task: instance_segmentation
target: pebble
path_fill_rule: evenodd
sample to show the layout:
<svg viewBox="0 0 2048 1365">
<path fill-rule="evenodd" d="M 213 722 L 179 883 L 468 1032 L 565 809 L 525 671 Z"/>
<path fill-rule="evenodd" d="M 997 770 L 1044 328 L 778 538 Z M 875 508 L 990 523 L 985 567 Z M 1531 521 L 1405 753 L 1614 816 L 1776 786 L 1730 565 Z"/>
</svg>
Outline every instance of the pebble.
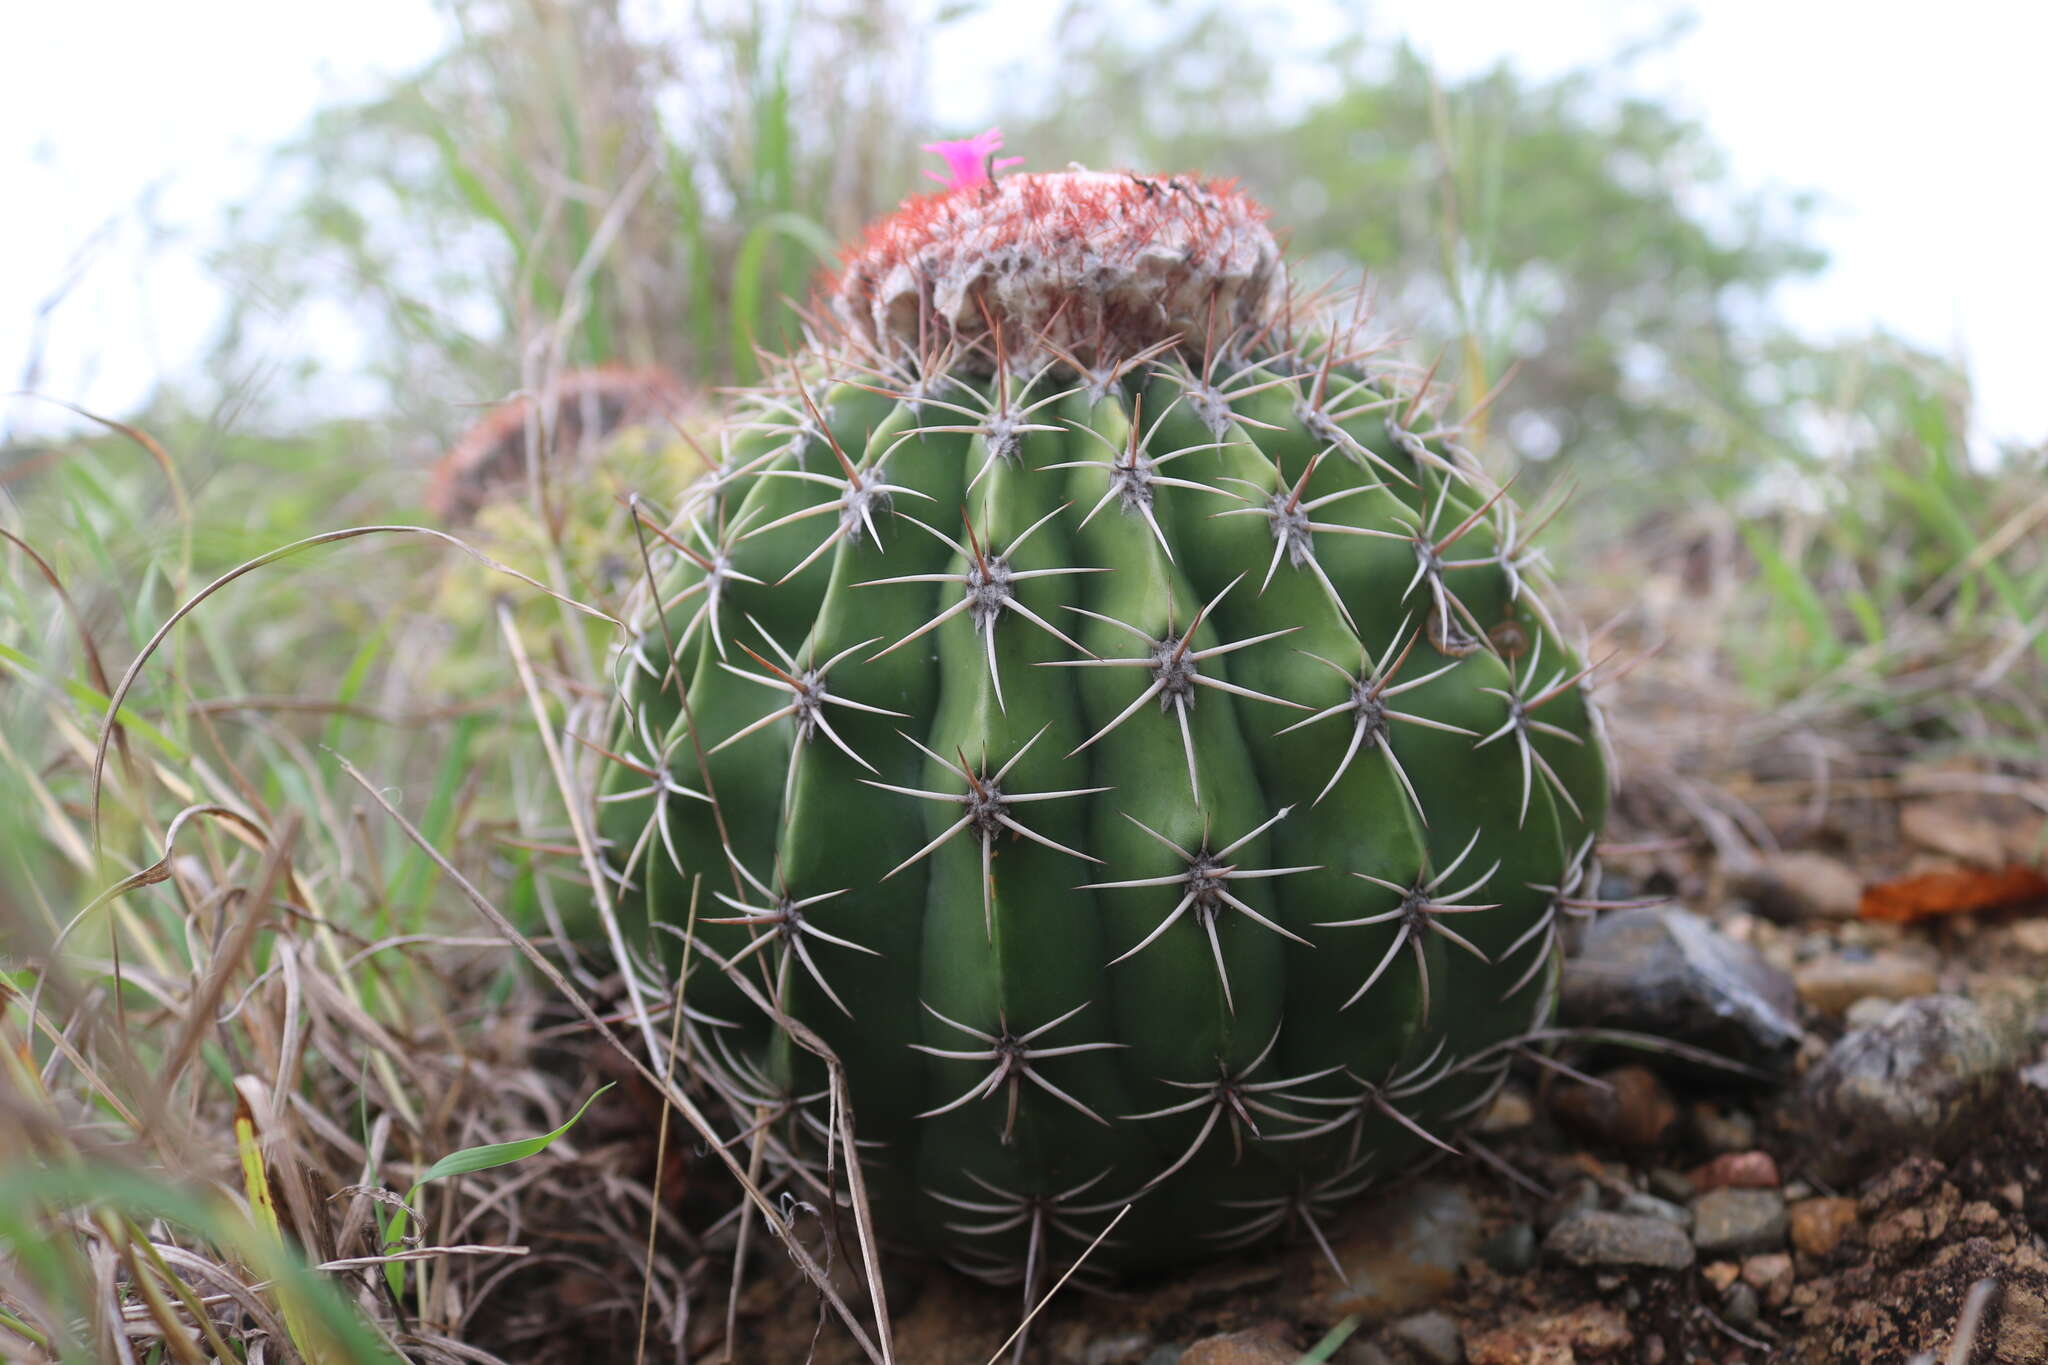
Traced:
<svg viewBox="0 0 2048 1365">
<path fill-rule="evenodd" d="M 1534 1226 L 1526 1221 L 1513 1225 L 1483 1242 L 1478 1249 L 1478 1254 L 1487 1265 L 1504 1274 L 1520 1274 L 1535 1265 L 1537 1257 L 1537 1240 Z"/>
<path fill-rule="evenodd" d="M 1455 1320 L 1441 1311 L 1430 1311 L 1402 1319 L 1390 1325 L 1387 1335 L 1407 1346 L 1411 1352 L 1427 1365 L 1460 1365 L 1465 1356 L 1461 1330 Z"/>
<path fill-rule="evenodd" d="M 1775 1309 L 1783 1304 L 1789 1296 L 1794 1282 L 1793 1264 L 1790 1256 L 1780 1251 L 1746 1258 L 1742 1264 L 1742 1282 L 1755 1289 L 1761 1296 L 1765 1306 Z"/>
<path fill-rule="evenodd" d="M 1687 1175 L 1667 1168 L 1655 1168 L 1650 1171 L 1648 1181 L 1650 1191 L 1661 1198 L 1674 1201 L 1688 1201 L 1698 1192 Z"/>
<path fill-rule="evenodd" d="M 1787 1232 L 1787 1213 L 1784 1198 L 1774 1190 L 1738 1189 L 1723 1188 L 1710 1191 L 1693 1200 L 1691 1207 L 1694 1216 L 1693 1241 L 1701 1254 L 1721 1256 L 1776 1250 L 1784 1245 Z"/>
<path fill-rule="evenodd" d="M 2048 918 L 2026 918 L 2014 922 L 2008 929 L 2013 942 L 2023 952 L 2039 955 L 2048 955 Z"/>
<path fill-rule="evenodd" d="M 1558 1223 L 1544 1239 L 1543 1252 L 1550 1259 L 1584 1267 L 1637 1266 L 1669 1270 L 1684 1269 L 1694 1262 L 1694 1246 L 1682 1228 L 1660 1217 L 1585 1210 Z"/>
<path fill-rule="evenodd" d="M 1654 1147 L 1663 1141 L 1677 1122 L 1680 1113 L 1668 1090 L 1654 1073 L 1639 1065 L 1628 1065 L 1598 1075 L 1601 1086 L 1574 1082 L 1559 1087 L 1551 1096 L 1551 1108 L 1562 1123 L 1591 1139 L 1627 1147 Z"/>
<path fill-rule="evenodd" d="M 1750 1326 L 1758 1320 L 1760 1305 L 1757 1291 L 1750 1285 L 1739 1280 L 1729 1286 L 1722 1296 L 1722 1316 L 1733 1326 L 1740 1328 Z"/>
<path fill-rule="evenodd" d="M 1701 1192 L 1722 1188 L 1777 1189 L 1781 1183 L 1780 1174 L 1774 1159 L 1765 1151 L 1753 1150 L 1725 1154 L 1693 1170 L 1689 1177 L 1695 1190 Z"/>
<path fill-rule="evenodd" d="M 1725 1293 L 1740 1279 L 1740 1267 L 1737 1263 L 1729 1261 L 1715 1261 L 1702 1267 L 1702 1276 L 1719 1292 Z"/>
<path fill-rule="evenodd" d="M 1691 1112 L 1692 1128 L 1703 1146 L 1711 1152 L 1718 1153 L 1743 1151 L 1754 1147 L 1756 1142 L 1756 1121 L 1752 1115 L 1739 1109 L 1725 1109 L 1703 1101 L 1693 1105 Z"/>
<path fill-rule="evenodd" d="M 1796 1053 L 1801 1038 L 1797 991 L 1788 976 L 1772 967 L 1752 948 L 1733 942 L 1695 914 L 1667 906 L 1621 910 L 1600 917 L 1589 929 L 1580 955 L 1566 962 L 1560 1013 L 1566 1024 L 1630 1029 L 1697 1045 L 1746 1061 L 1783 1065 Z"/>
<path fill-rule="evenodd" d="M 1813 1198 L 1792 1203 L 1788 1208 L 1788 1225 L 1791 1244 L 1801 1253 L 1818 1259 L 1828 1257 L 1841 1242 L 1844 1236 L 1859 1224 L 1857 1200 L 1850 1198 Z"/>
<path fill-rule="evenodd" d="M 1871 996 L 1856 1000 L 1842 1013 L 1844 1026 L 1851 1029 L 1867 1027 L 1883 1019 L 1897 1002 L 1886 998 Z"/>
<path fill-rule="evenodd" d="M 1501 1090 L 1475 1125 L 1476 1131 L 1490 1134 L 1516 1131 L 1531 1124 L 1535 1118 L 1535 1107 L 1528 1095 L 1517 1086 L 1509 1085 Z"/>
<path fill-rule="evenodd" d="M 1154 1343 L 1153 1335 L 1148 1332 L 1127 1332 L 1119 1335 L 1100 1338 L 1091 1342 L 1079 1358 L 1080 1365 L 1112 1365 L 1129 1360 Z M 1153 1350 L 1146 1356 L 1147 1361 L 1167 1350 L 1175 1351 L 1168 1359 L 1177 1362 L 1180 1356 L 1176 1348 L 1164 1347 Z"/>
<path fill-rule="evenodd" d="M 1619 1202 L 1617 1211 L 1628 1214 L 1660 1218 L 1683 1228 L 1690 1228 L 1693 1220 L 1690 1210 L 1683 1206 L 1647 1193 L 1637 1192 L 1626 1195 Z"/>
<path fill-rule="evenodd" d="M 1578 1213 L 1598 1209 L 1602 1201 L 1600 1185 L 1589 1178 L 1581 1177 L 1564 1186 L 1538 1209 L 1537 1224 L 1545 1232 L 1560 1222 Z"/>
<path fill-rule="evenodd" d="M 1618 1310 L 1600 1305 L 1587 1305 L 1566 1313 L 1534 1317 L 1472 1338 L 1465 1343 L 1469 1365 L 1574 1365 L 1581 1350 L 1594 1359 L 1611 1359 L 1635 1343 L 1625 1317 Z"/>
<path fill-rule="evenodd" d="M 1789 919 L 1812 917 L 1847 919 L 1859 914 L 1863 882 L 1846 863 L 1828 855 L 1812 852 L 1781 853 L 1763 860 L 1752 873 L 1741 879 L 1739 889 L 1757 903 L 1759 909 L 1776 918 Z"/>
<path fill-rule="evenodd" d="M 1837 1182 L 1853 1175 L 1870 1161 L 1916 1147 L 1952 1155 L 1976 1118 L 1997 1095 L 2003 1076 L 2018 1062 L 2016 1040 L 1968 999 L 1936 994 L 1896 1005 L 1881 1022 L 1845 1034 L 1806 1075 L 1798 1096 L 1798 1120 L 1811 1143 L 1816 1176 Z"/>
<path fill-rule="evenodd" d="M 1999 868 L 2005 862 L 2005 841 L 1998 825 L 1939 800 L 1906 803 L 1899 811 L 1900 832 L 1909 841 L 1923 848 L 1983 867 Z"/>
<path fill-rule="evenodd" d="M 1191 1344 L 1179 1356 L 1178 1365 L 1295 1365 L 1301 1352 L 1290 1348 L 1264 1332 L 1243 1331 L 1204 1338 Z"/>
<path fill-rule="evenodd" d="M 1402 1365 L 1375 1343 L 1359 1340 L 1355 1337 L 1338 1348 L 1338 1353 L 1333 1359 L 1336 1365 Z"/>
<path fill-rule="evenodd" d="M 1347 1284 L 1323 1291 L 1320 1298 L 1333 1320 L 1356 1312 L 1370 1322 L 1425 1307 L 1443 1297 L 1456 1285 L 1462 1263 L 1477 1254 L 1482 1222 L 1478 1208 L 1462 1187 L 1442 1181 L 1421 1181 L 1387 1194 L 1354 1223 L 1357 1231 L 1334 1246 L 1338 1262 L 1344 1268 Z"/>
<path fill-rule="evenodd" d="M 1932 993 L 1939 982 L 1935 970 L 1927 963 L 1899 953 L 1879 952 L 1864 958 L 1836 955 L 1800 966 L 1794 976 L 1799 997 L 1815 1009 L 1830 1015 L 1842 1015 L 1853 1003 L 1866 998 L 1901 1000 Z"/>
</svg>

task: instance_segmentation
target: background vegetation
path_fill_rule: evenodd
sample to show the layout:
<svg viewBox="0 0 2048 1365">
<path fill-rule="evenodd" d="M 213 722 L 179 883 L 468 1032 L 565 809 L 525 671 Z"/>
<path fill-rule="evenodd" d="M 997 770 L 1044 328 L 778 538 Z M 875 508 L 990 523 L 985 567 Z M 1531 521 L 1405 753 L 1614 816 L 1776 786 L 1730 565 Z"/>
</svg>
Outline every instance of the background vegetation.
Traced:
<svg viewBox="0 0 2048 1365">
<path fill-rule="evenodd" d="M 448 1153 L 554 1131 L 620 1062 L 575 1041 L 569 996 L 603 1002 L 611 966 L 549 943 L 564 977 L 546 985 L 508 947 L 498 916 L 545 945 L 582 873 L 562 794 L 634 563 L 629 493 L 664 504 L 689 476 L 721 385 L 747 382 L 800 325 L 790 303 L 858 225 L 920 185 L 918 143 L 973 132 L 919 123 L 922 29 L 892 0 L 700 8 L 661 33 L 634 26 L 617 3 L 479 0 L 453 6 L 449 50 L 367 103 L 328 110 L 277 155 L 270 191 L 238 209 L 218 266 L 239 299 L 200 382 L 85 435 L 0 452 L 0 1354 L 188 1361 L 290 1347 L 308 1357 L 529 1358 L 554 1321 L 508 1308 L 520 1290 L 609 1264 L 541 1236 L 557 1214 L 635 1255 L 646 1281 L 595 1299 L 658 1341 L 719 1314 L 709 1221 L 648 1182 L 647 1114 L 671 1122 L 653 1075 L 615 1128 L 594 1115 L 541 1157 L 422 1184 Z M 1237 175 L 1272 207 L 1307 275 L 1368 271 L 1422 353 L 1474 400 L 1510 371 L 1482 449 L 1531 501 L 1575 489 L 1549 535 L 1554 561 L 1639 664 L 1615 701 L 1637 808 L 1795 749 L 1857 777 L 1937 758 L 2034 775 L 2048 728 L 2048 452 L 1974 442 L 1967 375 L 1885 336 L 1815 344 L 1772 317 L 1772 286 L 1820 267 L 1799 199 L 1739 192 L 1699 126 L 1621 93 L 1613 64 L 1538 82 L 1509 69 L 1446 83 L 1413 52 L 1340 34 L 1323 53 L 1248 50 L 1236 10 L 1181 3 L 1133 29 L 1075 10 L 1048 82 L 1017 79 L 1001 122 L 1033 168 L 1080 162 Z M 506 501 L 451 539 L 422 507 L 428 463 L 492 400 L 604 363 L 665 367 L 699 397 L 677 421 Z M 320 415 L 331 357 L 290 351 L 275 320 L 324 308 L 362 332 L 375 419 Z M 395 1197 L 426 1249 L 392 1239 Z M 1308 61 L 1320 77 L 1306 98 L 1286 75 Z"/>
</svg>

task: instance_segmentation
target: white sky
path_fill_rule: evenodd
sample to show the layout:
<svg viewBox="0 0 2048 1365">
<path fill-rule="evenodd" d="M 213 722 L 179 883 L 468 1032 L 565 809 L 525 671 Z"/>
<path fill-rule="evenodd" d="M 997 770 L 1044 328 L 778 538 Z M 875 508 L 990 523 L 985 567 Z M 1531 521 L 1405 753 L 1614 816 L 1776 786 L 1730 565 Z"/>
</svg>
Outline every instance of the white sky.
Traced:
<svg viewBox="0 0 2048 1365">
<path fill-rule="evenodd" d="M 1817 234 L 1836 262 L 1819 281 L 1787 289 L 1778 301 L 1792 321 L 1821 336 L 1877 324 L 1968 360 L 1979 386 L 1986 436 L 2048 438 L 2048 177 L 2042 143 L 2048 128 L 2048 7 L 1998 0 L 1946 0 L 1939 8 L 1890 0 L 1705 0 L 1699 22 L 1674 46 L 1636 67 L 1632 86 L 1702 117 L 1744 184 L 1814 189 L 1825 197 Z M 0 55 L 0 393 L 16 387 L 36 332 L 35 311 L 93 232 L 111 221 L 111 236 L 45 335 L 39 390 L 115 413 L 142 400 L 159 377 L 189 374 L 222 301 L 198 260 L 224 208 L 254 185 L 264 148 L 292 134 L 318 106 L 418 64 L 438 47 L 444 24 L 428 0 L 353 0 L 344 7 L 254 0 L 94 0 L 86 5 L 13 5 Z M 1407 36 L 1449 76 L 1483 69 L 1506 55 L 1538 77 L 1596 61 L 1665 25 L 1670 0 L 1385 0 L 1367 9 L 1376 33 Z M 935 43 L 930 111 L 936 127 L 979 126 L 990 90 L 987 63 L 1030 48 L 1048 5 L 997 2 Z M 167 237 L 148 238 L 132 209 L 151 189 Z M 47 426 L 52 412 L 0 403 L 0 421 Z"/>
</svg>

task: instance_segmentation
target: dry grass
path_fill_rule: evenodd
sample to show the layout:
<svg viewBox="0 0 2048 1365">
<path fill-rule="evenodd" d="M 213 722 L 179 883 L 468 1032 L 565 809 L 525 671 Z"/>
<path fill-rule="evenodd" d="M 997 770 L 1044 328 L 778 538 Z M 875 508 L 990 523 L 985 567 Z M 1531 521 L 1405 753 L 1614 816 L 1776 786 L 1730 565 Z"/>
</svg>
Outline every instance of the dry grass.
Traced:
<svg viewBox="0 0 2048 1365">
<path fill-rule="evenodd" d="M 641 482 L 680 482 L 692 457 L 682 441 L 608 445 L 569 516 L 500 503 L 465 542 L 433 529 L 381 523 L 317 534 L 228 566 L 207 564 L 213 502 L 184 495 L 177 460 L 137 432 L 65 447 L 10 515 L 0 756 L 19 799 L 5 807 L 5 1094 L 0 1107 L 0 1337 L 11 1357 L 120 1360 L 717 1358 L 746 1273 L 808 1277 L 822 1318 L 874 1360 L 891 1358 L 877 1254 L 865 1229 L 845 1097 L 837 1165 L 815 1188 L 775 1183 L 772 1112 L 737 1110 L 678 1052 L 680 991 L 612 919 L 587 811 L 597 757 L 571 738 L 602 732 L 608 651 L 640 582 L 595 560 L 640 541 Z M 1809 647 L 1812 627 L 1723 507 L 1697 507 L 1653 537 L 1612 541 L 1582 576 L 1620 610 L 1609 638 L 1633 658 L 1614 683 L 1627 823 L 1715 843 L 1726 860 L 1770 847 L 1775 782 L 1813 801 L 1875 781 L 2005 791 L 2048 809 L 2038 741 L 2038 619 L 1999 609 L 1992 572 L 2040 590 L 2040 550 L 2009 527 L 2043 496 L 2029 464 L 1959 478 L 1982 551 L 1908 570 L 1932 530 L 1897 518 L 1874 540 L 1786 557 L 1827 575 L 1891 584 L 1882 639 L 1850 646 L 1832 667 L 1759 681 L 1751 661 Z M 1768 522 L 1781 545 L 1842 522 L 1825 503 Z M 1852 631 L 1858 615 L 1823 593 L 1824 620 Z M 785 1254 L 737 1269 L 771 1235 Z M 1890 453 L 1905 468 L 1928 453 L 1910 441 Z M 116 472 L 125 442 L 149 457 Z M 1929 754 L 1965 760 L 1930 774 Z"/>
<path fill-rule="evenodd" d="M 863 1230 L 849 1110 L 831 1179 L 813 1188 L 769 1176 L 774 1110 L 732 1108 L 678 1049 L 684 994 L 612 920 L 586 809 L 596 758 L 571 737 L 602 734 L 610 650 L 643 572 L 634 493 L 661 500 L 679 488 L 696 457 L 672 432 L 607 446 L 578 483 L 534 479 L 455 538 L 418 525 L 419 482 L 338 426 L 218 452 L 219 432 L 65 440 L 0 468 L 0 1357 L 33 1361 L 716 1359 L 749 1275 L 807 1288 L 821 1326 L 878 1361 L 893 1355 L 877 1257 Z M 2014 452 L 1990 471 L 1963 459 L 1967 396 L 1903 361 L 1837 387 L 1838 412 L 1868 415 L 1868 435 L 1825 459 L 1755 444 L 1787 495 L 1762 506 L 1685 487 L 1619 535 L 1590 489 L 1551 533 L 1562 572 L 1613 619 L 1610 705 L 1625 763 L 1621 823 L 1751 857 L 1773 840 L 1770 802 L 1821 803 L 1856 784 L 1966 784 L 2048 805 L 2048 638 L 2048 452 Z M 576 34 L 570 91 L 610 90 L 599 117 L 556 134 L 550 90 L 513 109 L 478 163 L 455 155 L 436 173 L 531 266 L 495 297 L 509 320 L 503 349 L 479 362 L 467 338 L 428 338 L 449 370 L 516 380 L 541 415 L 525 431 L 527 464 L 543 470 L 564 367 L 687 345 L 686 356 L 746 373 L 774 291 L 807 271 L 802 212 L 855 212 L 890 174 L 802 158 L 787 68 L 751 48 L 720 90 L 733 125 L 708 161 L 652 148 L 644 54 L 603 26 Z M 880 118 L 891 73 L 871 65 L 822 93 L 824 114 Z M 676 245 L 665 233 L 702 186 L 750 201 Z M 649 314 L 645 279 L 688 283 L 675 314 Z M 450 1156 L 510 1144 L 464 1173 L 426 1178 Z M 519 62 L 478 33 L 464 60 Z"/>
</svg>

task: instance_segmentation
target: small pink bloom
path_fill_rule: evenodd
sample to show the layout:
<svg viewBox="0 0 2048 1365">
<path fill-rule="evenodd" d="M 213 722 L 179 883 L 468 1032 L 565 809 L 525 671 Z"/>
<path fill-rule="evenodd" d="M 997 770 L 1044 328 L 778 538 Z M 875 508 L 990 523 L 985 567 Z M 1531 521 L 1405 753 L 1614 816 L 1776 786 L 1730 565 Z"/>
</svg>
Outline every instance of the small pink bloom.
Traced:
<svg viewBox="0 0 2048 1365">
<path fill-rule="evenodd" d="M 992 171 L 999 171 L 1021 163 L 1025 158 L 1014 157 L 991 160 L 992 154 L 1001 148 L 1004 139 L 1000 129 L 992 128 L 973 138 L 922 145 L 921 149 L 938 155 L 946 161 L 949 171 L 945 176 L 928 170 L 924 172 L 927 177 L 948 188 L 971 186 L 989 181 Z"/>
</svg>

